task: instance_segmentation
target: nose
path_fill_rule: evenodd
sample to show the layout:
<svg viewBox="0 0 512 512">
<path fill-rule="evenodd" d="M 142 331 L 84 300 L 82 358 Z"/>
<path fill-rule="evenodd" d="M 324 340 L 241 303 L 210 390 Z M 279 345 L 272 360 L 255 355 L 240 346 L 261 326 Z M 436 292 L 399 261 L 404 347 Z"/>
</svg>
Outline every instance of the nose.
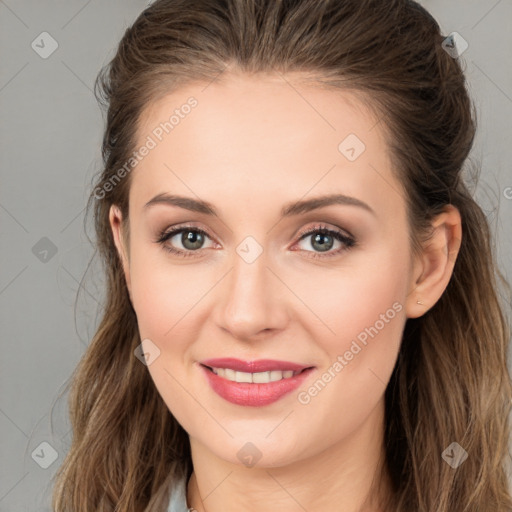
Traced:
<svg viewBox="0 0 512 512">
<path fill-rule="evenodd" d="M 268 259 L 264 251 L 254 261 L 249 262 L 235 252 L 231 269 L 219 287 L 216 299 L 215 319 L 218 326 L 227 331 L 235 338 L 241 340 L 248 340 L 257 339 L 274 331 L 279 331 L 285 328 L 289 319 L 289 314 L 287 310 L 291 293 L 286 287 L 276 271 L 270 268 Z"/>
</svg>

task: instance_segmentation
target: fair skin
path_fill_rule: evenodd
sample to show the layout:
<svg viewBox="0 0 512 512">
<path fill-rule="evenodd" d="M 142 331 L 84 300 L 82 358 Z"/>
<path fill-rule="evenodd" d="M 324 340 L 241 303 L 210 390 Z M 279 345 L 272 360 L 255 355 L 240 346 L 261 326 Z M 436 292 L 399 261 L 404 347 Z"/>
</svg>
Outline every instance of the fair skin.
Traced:
<svg viewBox="0 0 512 512">
<path fill-rule="evenodd" d="M 121 258 L 142 341 L 148 337 L 161 353 L 147 369 L 169 409 L 190 436 L 194 472 L 187 487 L 187 505 L 199 511 L 276 511 L 375 512 L 379 509 L 366 498 L 383 449 L 384 393 L 395 364 L 406 319 L 422 316 L 439 299 L 448 284 L 462 235 L 460 214 L 451 206 L 434 221 L 435 232 L 423 254 L 413 258 L 407 234 L 407 217 L 401 188 L 392 173 L 381 124 L 354 96 L 292 81 L 293 77 L 229 75 L 229 79 L 205 85 L 195 84 L 173 92 L 146 110 L 138 129 L 138 146 L 192 95 L 199 103 L 133 170 L 129 199 L 130 245 L 123 241 L 120 210 L 112 206 L 109 223 Z M 301 388 L 264 407 L 236 405 L 223 399 L 208 386 L 197 361 L 214 357 L 234 357 L 245 360 L 278 359 L 316 367 Z M 359 334 L 372 327 L 390 309 L 393 313 L 363 347 L 307 404 L 298 400 L 298 392 L 306 392 L 350 347 Z M 374 212 L 350 204 L 334 204 L 281 219 L 280 210 L 287 203 L 335 193 L 351 196 L 365 202 Z M 187 259 L 170 253 L 155 241 L 159 232 L 180 224 L 206 230 L 202 244 L 184 243 L 180 233 L 167 240 L 164 245 L 193 254 Z M 163 192 L 208 201 L 217 209 L 217 217 L 162 203 L 143 208 L 150 199 Z M 312 234 L 299 238 L 301 229 L 320 225 L 355 238 L 358 244 L 350 248 L 333 237 L 326 239 L 331 248 L 324 253 Z M 338 149 L 338 144 L 350 134 L 356 134 L 367 149 L 351 162 Z M 250 235 L 264 251 L 250 264 L 239 255 L 236 247 Z M 262 456 L 253 467 L 246 467 L 236 454 L 249 442 L 256 446 Z"/>
</svg>

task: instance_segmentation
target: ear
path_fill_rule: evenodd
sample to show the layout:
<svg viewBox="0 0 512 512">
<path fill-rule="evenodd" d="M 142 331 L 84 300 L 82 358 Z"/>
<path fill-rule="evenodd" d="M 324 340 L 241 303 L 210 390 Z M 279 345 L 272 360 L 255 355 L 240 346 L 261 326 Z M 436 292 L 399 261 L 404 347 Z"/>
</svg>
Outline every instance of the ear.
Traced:
<svg viewBox="0 0 512 512">
<path fill-rule="evenodd" d="M 406 314 L 408 318 L 420 317 L 426 312 L 439 300 L 449 283 L 460 247 L 462 238 L 461 216 L 457 208 L 450 204 L 445 207 L 443 212 L 436 217 L 432 224 L 432 236 L 426 241 L 421 255 L 416 258 L 409 292 L 406 303 Z M 418 300 L 424 304 L 417 304 Z"/>
<path fill-rule="evenodd" d="M 122 218 L 122 214 L 119 208 L 115 205 L 111 205 L 109 213 L 109 220 L 113 235 L 114 242 L 121 260 L 125 277 L 128 290 L 131 298 L 131 284 L 128 251 L 126 247 L 125 242 L 123 239 Z"/>
</svg>

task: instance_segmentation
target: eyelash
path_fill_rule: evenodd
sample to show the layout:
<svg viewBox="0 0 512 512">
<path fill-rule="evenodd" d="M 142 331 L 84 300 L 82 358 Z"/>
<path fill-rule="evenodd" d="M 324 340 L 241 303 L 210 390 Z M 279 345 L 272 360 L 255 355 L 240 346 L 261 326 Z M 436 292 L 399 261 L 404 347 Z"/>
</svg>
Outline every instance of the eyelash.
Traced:
<svg viewBox="0 0 512 512">
<path fill-rule="evenodd" d="M 358 245 L 354 237 L 345 235 L 342 232 L 330 229 L 322 225 L 317 225 L 298 234 L 300 241 L 310 235 L 319 233 L 329 235 L 344 244 L 345 246 L 333 252 L 324 253 L 324 254 L 312 251 L 304 251 L 313 254 L 307 257 L 316 258 L 327 258 L 335 256 Z M 208 237 L 212 238 L 207 232 L 199 228 L 184 225 L 186 226 L 179 226 L 169 231 L 164 230 L 159 233 L 157 238 L 154 242 L 162 245 L 163 249 L 179 257 L 187 258 L 188 257 L 197 257 L 201 249 L 194 251 L 191 250 L 185 251 L 180 250 L 165 244 L 166 241 L 178 234 L 184 232 L 192 232 L 199 233 Z"/>
</svg>

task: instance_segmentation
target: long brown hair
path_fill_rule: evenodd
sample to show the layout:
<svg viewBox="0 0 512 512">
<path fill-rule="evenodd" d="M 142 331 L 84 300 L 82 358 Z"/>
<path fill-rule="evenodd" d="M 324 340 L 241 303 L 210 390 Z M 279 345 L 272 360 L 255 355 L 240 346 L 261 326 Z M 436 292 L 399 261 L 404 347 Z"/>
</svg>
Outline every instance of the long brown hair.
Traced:
<svg viewBox="0 0 512 512">
<path fill-rule="evenodd" d="M 108 216 L 112 203 L 120 207 L 127 240 L 130 173 L 120 180 L 118 172 L 133 153 L 141 114 L 150 102 L 190 82 L 224 80 L 228 66 L 240 72 L 306 72 L 318 85 L 356 92 L 375 111 L 386 134 L 396 174 L 406 190 L 411 246 L 416 253 L 428 238 L 430 222 L 449 203 L 457 207 L 461 214 L 463 235 L 452 277 L 441 299 L 421 317 L 406 321 L 400 353 L 386 392 L 386 473 L 391 479 L 393 495 L 385 510 L 400 512 L 512 512 L 512 503 L 508 479 L 512 384 L 506 358 L 511 331 L 500 300 L 499 285 L 510 295 L 510 288 L 497 266 L 487 219 L 467 186 L 468 157 L 476 131 L 476 112 L 468 94 L 461 62 L 445 51 L 439 25 L 425 9 L 412 0 L 157 0 L 126 30 L 112 61 L 99 72 L 95 89 L 97 99 L 108 113 L 102 147 L 103 167 L 93 185 L 86 212 L 93 210 L 97 247 L 106 273 L 106 298 L 101 323 L 73 376 L 69 405 L 73 431 L 72 445 L 57 475 L 53 496 L 54 512 L 121 511 L 125 512 L 166 511 L 171 483 L 192 474 L 189 437 L 169 411 L 145 368 L 134 355 L 134 349 L 141 343 L 120 260 L 114 244 Z M 442 452 L 455 441 L 470 454 L 466 461 L 455 470 L 442 459 Z"/>
</svg>

